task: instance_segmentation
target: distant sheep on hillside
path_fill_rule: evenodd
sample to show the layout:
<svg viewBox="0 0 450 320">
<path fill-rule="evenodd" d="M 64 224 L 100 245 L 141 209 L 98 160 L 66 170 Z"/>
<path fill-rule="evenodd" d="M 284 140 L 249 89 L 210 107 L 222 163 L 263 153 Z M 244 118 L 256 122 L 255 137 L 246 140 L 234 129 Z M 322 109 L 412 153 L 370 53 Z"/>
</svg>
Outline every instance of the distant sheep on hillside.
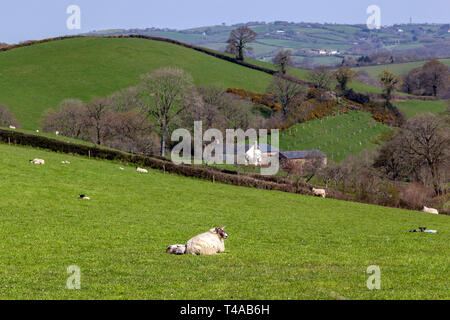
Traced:
<svg viewBox="0 0 450 320">
<path fill-rule="evenodd" d="M 17 128 L 14 126 L 10 125 L 9 128 L 15 130 Z"/>
<path fill-rule="evenodd" d="M 146 173 L 147 175 L 148 171 L 148 170 L 138 167 L 137 167 L 136 171 L 140 173 Z"/>
<path fill-rule="evenodd" d="M 31 160 L 30 159 L 30 163 L 38 165 L 43 165 L 45 164 L 45 160 L 41 159 L 36 159 L 38 158 Z"/>
<path fill-rule="evenodd" d="M 317 196 L 321 196 L 319 197 L 325 198 L 326 196 L 326 190 L 324 189 L 319 189 L 313 188 L 312 190 L 314 195 Z"/>
<path fill-rule="evenodd" d="M 424 206 L 422 210 L 423 212 L 433 214 L 439 214 L 438 210 L 433 208 L 429 208 L 425 206 Z"/>
<path fill-rule="evenodd" d="M 202 234 L 196 236 L 188 241 L 186 245 L 175 245 L 169 246 L 166 250 L 167 253 L 175 254 L 180 255 L 184 254 L 205 255 L 214 255 L 225 251 L 224 240 L 228 238 L 228 236 L 225 231 L 225 227 L 221 228 L 214 228 Z"/>
</svg>

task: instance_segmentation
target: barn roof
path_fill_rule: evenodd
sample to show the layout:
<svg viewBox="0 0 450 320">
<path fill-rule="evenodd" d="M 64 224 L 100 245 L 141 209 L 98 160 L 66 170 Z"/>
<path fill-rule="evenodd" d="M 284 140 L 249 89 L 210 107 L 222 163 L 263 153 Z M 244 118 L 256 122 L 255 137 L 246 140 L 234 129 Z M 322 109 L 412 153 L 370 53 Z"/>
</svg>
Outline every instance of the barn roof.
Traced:
<svg viewBox="0 0 450 320">
<path fill-rule="evenodd" d="M 267 144 L 261 144 L 258 144 L 258 148 L 261 152 L 265 153 L 272 152 L 279 152 L 279 149 Z M 236 144 L 222 144 L 218 147 L 223 149 L 223 153 L 226 154 L 227 154 L 227 146 L 230 146 L 234 153 L 235 154 L 239 153 L 238 152 L 238 145 Z M 254 145 L 248 145 L 247 143 L 244 147 L 244 152 L 246 152 Z"/>
<path fill-rule="evenodd" d="M 286 158 L 289 159 L 297 159 L 316 158 L 325 158 L 328 156 L 319 150 L 302 150 L 300 151 L 282 151 L 280 154 Z"/>
</svg>

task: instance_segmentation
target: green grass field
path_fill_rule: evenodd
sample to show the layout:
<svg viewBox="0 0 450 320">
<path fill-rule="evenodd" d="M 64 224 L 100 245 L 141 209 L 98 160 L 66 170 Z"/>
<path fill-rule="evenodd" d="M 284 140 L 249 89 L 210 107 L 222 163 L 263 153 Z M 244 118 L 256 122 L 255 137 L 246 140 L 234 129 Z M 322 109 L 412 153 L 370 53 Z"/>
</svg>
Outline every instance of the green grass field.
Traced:
<svg viewBox="0 0 450 320">
<path fill-rule="evenodd" d="M 196 83 L 205 85 L 214 83 L 225 87 L 234 87 L 261 92 L 265 91 L 271 79 L 270 75 L 234 64 L 187 48 L 163 42 L 137 39 L 80 38 L 41 44 L 0 53 L 0 104 L 7 105 L 24 128 L 34 130 L 40 127 L 40 121 L 44 110 L 57 107 L 62 100 L 68 98 L 78 98 L 86 101 L 98 96 L 105 96 L 126 87 L 138 84 L 141 75 L 161 67 L 178 66 L 192 74 Z"/>
<path fill-rule="evenodd" d="M 375 145 L 370 141 L 385 132 L 389 127 L 378 122 L 373 119 L 370 113 L 364 112 L 356 112 L 352 111 L 347 114 L 343 114 L 327 117 L 320 120 L 318 119 L 295 125 L 280 133 L 280 149 L 284 151 L 295 150 L 320 150 L 326 154 L 328 158 L 337 161 L 341 161 L 346 158 L 349 154 L 357 154 L 366 149 L 375 147 Z"/>
<path fill-rule="evenodd" d="M 428 112 L 433 113 L 440 113 L 446 110 L 448 102 L 441 100 L 430 101 L 414 100 L 407 100 L 405 101 L 400 101 L 395 103 L 399 109 L 405 112 L 408 118 L 409 118 L 415 115 L 424 113 Z"/>
<path fill-rule="evenodd" d="M 137 174 L 133 167 L 117 163 L 0 144 L 0 213 L 0 299 L 321 299 L 334 299 L 339 296 L 348 299 L 449 299 L 449 275 L 450 225 L 448 216 L 436 216 L 418 212 L 218 184 L 151 170 L 148 175 Z M 227 225 L 226 254 L 214 256 L 174 256 L 164 253 L 167 245 L 184 242 L 191 237 L 213 227 Z M 66 290 L 67 268 L 72 264 L 81 268 L 81 290 Z M 368 290 L 366 268 L 377 264 L 381 270 L 381 290 Z M 441 231 L 438 235 L 408 233 L 419 225 Z M 31 165 L 28 160 L 35 157 L 46 159 L 45 166 Z M 90 201 L 76 199 L 81 192 L 91 197 Z M 61 165 L 62 159 L 71 161 L 71 165 Z"/>
<path fill-rule="evenodd" d="M 398 75 L 402 75 L 407 73 L 413 69 L 419 67 L 423 66 L 427 61 L 419 61 L 417 62 L 401 63 L 397 63 L 385 65 L 373 66 L 362 67 L 354 68 L 355 71 L 359 71 L 366 70 L 372 78 L 377 79 L 378 75 L 384 70 L 388 70 Z M 443 63 L 448 66 L 450 66 L 450 59 L 438 59 Z"/>
</svg>

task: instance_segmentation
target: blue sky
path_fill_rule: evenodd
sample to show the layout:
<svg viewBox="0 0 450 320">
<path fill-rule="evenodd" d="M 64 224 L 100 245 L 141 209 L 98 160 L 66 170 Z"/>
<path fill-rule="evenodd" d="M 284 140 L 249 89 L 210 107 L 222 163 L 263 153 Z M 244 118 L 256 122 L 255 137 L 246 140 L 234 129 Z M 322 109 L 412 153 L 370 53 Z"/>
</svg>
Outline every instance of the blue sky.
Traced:
<svg viewBox="0 0 450 320">
<path fill-rule="evenodd" d="M 200 26 L 220 24 L 224 22 L 228 24 L 251 21 L 270 21 L 281 20 L 303 22 L 365 23 L 367 19 L 366 8 L 373 3 L 381 8 L 382 25 L 409 22 L 409 18 L 413 17 L 413 22 L 450 23 L 450 0 L 312 0 L 176 0 L 128 0 L 124 1 L 110 0 L 1 0 L 0 5 L 0 42 L 12 43 L 32 39 L 40 39 L 46 37 L 78 33 L 101 29 L 163 27 L 182 29 Z M 68 5 L 78 5 L 81 9 L 81 30 L 74 31 L 66 29 L 66 21 L 69 16 L 66 12 Z"/>
</svg>

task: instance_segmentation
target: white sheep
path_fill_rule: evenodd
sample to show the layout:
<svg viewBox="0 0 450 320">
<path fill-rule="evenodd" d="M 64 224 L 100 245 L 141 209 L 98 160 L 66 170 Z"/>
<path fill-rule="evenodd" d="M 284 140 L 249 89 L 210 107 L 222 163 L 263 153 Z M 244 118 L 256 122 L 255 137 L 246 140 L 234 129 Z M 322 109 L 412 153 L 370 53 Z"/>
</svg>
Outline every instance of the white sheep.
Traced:
<svg viewBox="0 0 450 320">
<path fill-rule="evenodd" d="M 221 228 L 214 228 L 202 234 L 196 236 L 189 240 L 186 245 L 175 245 L 169 246 L 166 250 L 167 253 L 175 254 L 180 255 L 184 254 L 205 255 L 214 255 L 225 251 L 224 240 L 228 238 L 228 236 L 225 231 L 225 227 Z"/>
<path fill-rule="evenodd" d="M 326 190 L 324 189 L 318 189 L 314 188 L 312 189 L 314 196 L 319 196 L 323 198 L 327 197 L 326 196 Z"/>
<path fill-rule="evenodd" d="M 43 165 L 45 164 L 45 160 L 36 158 L 37 159 L 30 160 L 30 163 L 38 165 Z"/>
<path fill-rule="evenodd" d="M 55 133 L 58 137 L 60 133 L 59 131 L 55 131 Z"/>
<path fill-rule="evenodd" d="M 17 128 L 14 126 L 10 125 L 9 128 L 15 130 Z"/>
<path fill-rule="evenodd" d="M 148 172 L 148 170 L 138 167 L 137 167 L 136 171 L 140 173 L 144 173 L 147 174 Z"/>
<path fill-rule="evenodd" d="M 433 208 L 429 208 L 425 206 L 424 206 L 422 210 L 423 212 L 433 214 L 439 214 L 438 210 Z"/>
<path fill-rule="evenodd" d="M 91 200 L 90 197 L 84 195 L 80 195 L 78 198 L 78 199 L 87 200 Z"/>
</svg>

